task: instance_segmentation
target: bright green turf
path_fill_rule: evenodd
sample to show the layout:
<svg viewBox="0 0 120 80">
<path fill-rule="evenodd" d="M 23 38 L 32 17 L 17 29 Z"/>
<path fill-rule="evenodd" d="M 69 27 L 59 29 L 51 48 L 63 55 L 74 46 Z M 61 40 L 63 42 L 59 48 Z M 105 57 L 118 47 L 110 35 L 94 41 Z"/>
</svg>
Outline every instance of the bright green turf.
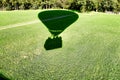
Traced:
<svg viewBox="0 0 120 80">
<path fill-rule="evenodd" d="M 27 11 L 6 11 L 8 12 L 4 11 L 0 11 L 0 26 L 11 25 L 12 24 L 24 22 L 32 21 L 36 19 L 36 14 L 41 11 L 38 10 L 34 11 L 33 10 L 29 10 Z"/>
<path fill-rule="evenodd" d="M 44 48 L 44 43 L 50 34 L 46 27 L 40 22 L 40 23 L 29 25 L 14 28 L 2 30 L 0 30 L 0 73 L 4 74 L 7 77 L 13 80 L 120 80 L 120 15 L 109 14 L 97 13 L 86 13 L 80 14 L 79 12 L 79 18 L 75 23 L 70 26 L 63 32 L 61 34 L 63 42 L 63 47 L 59 49 L 57 49 L 46 51 Z M 9 19 L 6 18 L 10 16 L 2 16 L 0 14 L 0 19 L 3 18 L 5 17 L 5 21 L 7 21 L 7 23 L 3 22 L 0 21 L 0 25 L 3 24 L 1 25 L 13 24 L 15 19 L 18 17 L 20 20 L 16 21 L 15 23 L 19 22 L 24 21 L 28 19 L 29 20 L 38 20 L 37 15 L 39 11 L 25 11 L 23 12 L 17 11 L 13 12 L 4 12 L 4 14 L 8 14 L 9 15 L 9 13 L 13 14 L 16 18 L 13 18 L 13 22 Z M 20 17 L 16 14 L 28 14 L 29 16 Z"/>
</svg>

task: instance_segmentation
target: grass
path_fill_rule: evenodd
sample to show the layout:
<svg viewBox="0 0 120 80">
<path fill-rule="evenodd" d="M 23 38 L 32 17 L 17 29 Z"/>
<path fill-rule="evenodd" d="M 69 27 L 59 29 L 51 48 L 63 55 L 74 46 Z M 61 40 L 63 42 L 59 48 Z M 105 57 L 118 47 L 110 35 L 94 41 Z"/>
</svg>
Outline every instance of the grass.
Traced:
<svg viewBox="0 0 120 80">
<path fill-rule="evenodd" d="M 8 78 L 12 80 L 120 80 L 120 26 L 120 15 L 110 14 L 101 13 L 97 13 L 91 12 L 93 13 L 79 13 L 79 18 L 75 23 L 71 25 L 66 29 L 59 35 L 61 36 L 63 41 L 63 45 L 62 48 L 46 51 L 44 48 L 44 43 L 46 39 L 50 36 L 50 33 L 46 27 L 41 22 L 34 24 L 28 25 L 12 28 L 1 30 L 0 31 L 0 73 L 1 73 Z M 38 20 L 38 15 L 39 11 L 16 11 L 8 12 L 10 11 L 6 12 L 0 12 L 0 13 L 0 19 L 4 19 L 4 21 L 0 20 L 0 26 L 12 24 L 21 22 L 25 22 L 33 20 Z M 17 15 L 17 14 L 28 15 L 30 16 L 18 16 Z M 10 16 L 15 18 L 10 19 L 8 18 L 10 14 L 14 14 Z M 3 15 L 2 17 L 1 15 L 2 13 Z"/>
<path fill-rule="evenodd" d="M 0 11 L 0 19 L 1 17 L 0 22 L 0 26 L 10 25 L 18 23 L 25 22 L 32 21 L 36 19 L 36 14 L 39 12 L 41 12 L 37 10 L 33 12 L 33 10 L 29 10 L 27 11 L 6 11 L 8 12 L 4 11 Z"/>
</svg>

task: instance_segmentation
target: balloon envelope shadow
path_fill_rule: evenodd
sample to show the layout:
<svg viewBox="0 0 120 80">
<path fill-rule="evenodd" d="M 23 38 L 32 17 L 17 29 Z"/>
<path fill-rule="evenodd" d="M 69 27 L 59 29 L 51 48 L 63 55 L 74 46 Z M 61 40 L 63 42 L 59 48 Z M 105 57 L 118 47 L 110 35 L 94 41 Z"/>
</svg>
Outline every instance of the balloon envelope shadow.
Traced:
<svg viewBox="0 0 120 80">
<path fill-rule="evenodd" d="M 0 80 L 10 80 L 10 79 L 6 77 L 2 74 L 0 72 Z"/>
<path fill-rule="evenodd" d="M 43 11 L 38 14 L 39 19 L 41 20 L 43 24 L 47 27 L 52 36 L 47 39 L 44 45 L 44 48 L 47 50 L 49 50 L 57 48 L 61 48 L 62 46 L 62 37 L 58 37 L 59 34 L 61 33 L 68 27 L 78 19 L 78 14 L 77 14 L 74 12 L 66 10 L 50 10 L 46 11 Z"/>
</svg>

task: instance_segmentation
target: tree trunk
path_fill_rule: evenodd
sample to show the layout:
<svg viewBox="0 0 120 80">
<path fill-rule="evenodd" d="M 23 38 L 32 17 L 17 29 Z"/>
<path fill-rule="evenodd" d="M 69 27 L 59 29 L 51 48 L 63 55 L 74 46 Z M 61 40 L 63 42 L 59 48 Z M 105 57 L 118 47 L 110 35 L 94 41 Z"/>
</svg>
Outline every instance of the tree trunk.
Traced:
<svg viewBox="0 0 120 80">
<path fill-rule="evenodd" d="M 4 3 L 2 7 L 3 9 L 4 12 Z"/>
</svg>

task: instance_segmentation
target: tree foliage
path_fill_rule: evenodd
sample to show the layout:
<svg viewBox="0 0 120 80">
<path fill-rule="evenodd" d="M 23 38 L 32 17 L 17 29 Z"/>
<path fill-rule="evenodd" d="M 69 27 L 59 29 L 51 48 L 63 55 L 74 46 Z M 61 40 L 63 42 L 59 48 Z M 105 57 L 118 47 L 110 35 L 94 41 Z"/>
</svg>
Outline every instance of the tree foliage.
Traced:
<svg viewBox="0 0 120 80">
<path fill-rule="evenodd" d="M 69 9 L 76 10 L 82 12 L 94 11 L 105 12 L 107 11 L 120 12 L 120 0 L 0 0 L 0 9 L 3 10 L 19 10 L 23 9 L 21 10 L 32 9 L 41 9 L 56 8 Z"/>
</svg>

